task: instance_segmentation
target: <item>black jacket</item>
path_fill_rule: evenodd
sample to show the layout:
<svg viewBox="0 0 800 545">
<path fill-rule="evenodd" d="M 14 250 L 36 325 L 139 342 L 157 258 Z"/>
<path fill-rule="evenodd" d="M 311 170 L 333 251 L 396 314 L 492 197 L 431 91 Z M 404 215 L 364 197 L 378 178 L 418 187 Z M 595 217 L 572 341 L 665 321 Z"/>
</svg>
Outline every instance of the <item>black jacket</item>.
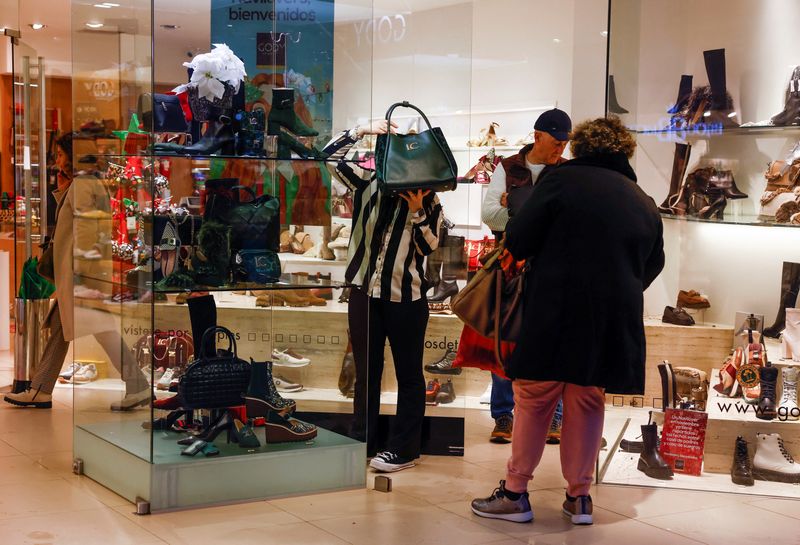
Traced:
<svg viewBox="0 0 800 545">
<path fill-rule="evenodd" d="M 642 394 L 644 390 L 645 344 L 643 317 L 643 292 L 660 273 L 664 265 L 662 222 L 654 201 L 637 186 L 635 174 L 623 154 L 579 158 L 568 161 L 539 181 L 522 209 L 510 221 L 506 229 L 507 247 L 517 259 L 530 259 L 531 267 L 526 280 L 522 334 L 510 362 L 510 378 L 557 381 L 604 387 L 608 393 Z"/>
</svg>

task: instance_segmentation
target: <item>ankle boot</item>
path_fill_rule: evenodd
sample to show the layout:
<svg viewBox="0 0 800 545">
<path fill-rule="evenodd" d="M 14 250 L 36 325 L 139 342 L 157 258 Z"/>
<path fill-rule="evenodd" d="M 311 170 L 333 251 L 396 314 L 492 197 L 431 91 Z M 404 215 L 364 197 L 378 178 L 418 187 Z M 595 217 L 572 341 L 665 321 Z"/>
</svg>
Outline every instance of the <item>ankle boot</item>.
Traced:
<svg viewBox="0 0 800 545">
<path fill-rule="evenodd" d="M 208 122 L 205 133 L 199 141 L 189 146 L 183 148 L 182 153 L 193 155 L 209 155 L 217 153 L 224 155 L 235 155 L 235 138 L 231 123 L 231 118 L 223 115 L 219 117 L 219 121 L 212 121 Z"/>
<path fill-rule="evenodd" d="M 780 300 L 778 312 L 775 321 L 772 326 L 763 329 L 763 334 L 768 337 L 778 338 L 785 325 L 785 308 L 794 308 L 796 304 L 800 287 L 800 263 L 783 262 Z"/>
<path fill-rule="evenodd" d="M 760 393 L 756 415 L 759 419 L 766 420 L 771 420 L 777 417 L 777 399 L 776 390 L 778 373 L 778 369 L 770 365 L 761 368 L 759 372 L 760 384 Z"/>
<path fill-rule="evenodd" d="M 217 311 L 213 295 L 205 295 L 187 299 L 187 304 L 189 312 L 192 331 L 192 338 L 195 357 L 199 358 L 203 355 L 213 355 L 216 350 L 216 338 L 212 336 L 206 340 L 206 346 L 201 346 L 203 335 L 208 329 L 213 328 L 217 326 Z"/>
<path fill-rule="evenodd" d="M 800 410 L 797 404 L 797 387 L 798 375 L 800 372 L 797 367 L 784 367 L 782 370 L 782 394 L 778 412 L 781 418 L 786 420 L 795 421 L 800 420 Z"/>
<path fill-rule="evenodd" d="M 608 83 L 608 111 L 615 114 L 622 114 L 629 113 L 628 110 L 619 105 L 617 99 L 615 87 L 614 76 L 609 74 Z"/>
<path fill-rule="evenodd" d="M 667 197 L 659 207 L 659 210 L 664 213 L 671 214 L 683 215 L 688 207 L 688 192 L 682 191 L 683 183 L 690 156 L 691 148 L 689 144 L 676 143 L 669 192 Z"/>
<path fill-rule="evenodd" d="M 643 472 L 649 477 L 657 479 L 669 479 L 673 477 L 673 472 L 670 466 L 661 456 L 658 450 L 658 432 L 656 424 L 641 425 L 643 444 L 643 450 L 638 460 L 637 469 Z"/>
<path fill-rule="evenodd" d="M 753 478 L 760 480 L 800 484 L 800 463 L 796 463 L 787 449 L 781 436 L 777 433 L 766 434 L 758 432 L 756 436 L 757 443 L 756 452 L 753 459 Z"/>
<path fill-rule="evenodd" d="M 693 75 L 682 75 L 679 85 L 678 94 L 674 105 L 666 111 L 670 114 L 675 114 L 681 111 L 687 104 L 692 91 L 692 87 Z"/>
<path fill-rule="evenodd" d="M 725 49 L 704 50 L 704 57 L 706 69 L 711 90 L 711 102 L 708 110 L 711 114 L 702 118 L 703 123 L 720 123 L 725 127 L 737 127 L 736 114 L 733 108 L 733 101 L 726 89 L 726 74 Z"/>
<path fill-rule="evenodd" d="M 771 118 L 772 123 L 777 126 L 800 125 L 800 65 L 794 68 L 786 93 L 784 110 L 780 113 Z"/>
<path fill-rule="evenodd" d="M 429 303 L 436 303 L 443 302 L 449 298 L 457 294 L 459 291 L 456 280 L 445 280 L 443 279 L 436 287 L 433 295 L 427 299 Z"/>
<path fill-rule="evenodd" d="M 734 484 L 746 486 L 753 486 L 754 482 L 751 463 L 748 453 L 748 443 L 739 435 L 735 441 L 735 447 L 731 471 L 731 479 Z"/>
<path fill-rule="evenodd" d="M 258 362 L 251 360 L 251 371 L 249 387 L 244 397 L 248 419 L 266 416 L 268 412 L 273 411 L 286 415 L 291 414 L 296 408 L 295 401 L 281 397 L 275 386 L 272 374 L 272 361 Z"/>
<path fill-rule="evenodd" d="M 318 136 L 318 132 L 304 123 L 300 117 L 295 113 L 294 106 L 295 102 L 294 89 L 290 88 L 273 88 L 271 108 L 268 118 L 268 135 L 278 135 L 282 133 L 282 128 L 297 136 Z"/>
<path fill-rule="evenodd" d="M 238 126 L 236 142 L 236 151 L 238 156 L 260 156 L 265 155 L 264 140 L 264 136 L 266 128 L 266 119 L 264 111 L 259 109 L 248 112 L 242 110 L 238 112 L 235 117 Z"/>
</svg>

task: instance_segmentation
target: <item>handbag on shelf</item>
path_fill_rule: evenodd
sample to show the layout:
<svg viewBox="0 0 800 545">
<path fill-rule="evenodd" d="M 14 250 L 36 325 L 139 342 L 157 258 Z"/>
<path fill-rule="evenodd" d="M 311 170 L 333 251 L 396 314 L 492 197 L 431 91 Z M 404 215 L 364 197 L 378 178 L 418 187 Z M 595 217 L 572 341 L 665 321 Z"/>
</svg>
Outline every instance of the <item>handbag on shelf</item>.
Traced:
<svg viewBox="0 0 800 545">
<path fill-rule="evenodd" d="M 154 93 L 145 93 L 139 97 L 139 107 L 140 117 L 146 130 L 151 130 L 156 133 L 190 133 L 190 123 L 186 119 L 178 95 Z"/>
<path fill-rule="evenodd" d="M 278 252 L 280 244 L 280 200 L 270 195 L 264 195 L 257 197 L 251 188 L 244 186 L 233 186 L 234 201 L 227 206 L 227 210 L 221 218 L 231 227 L 231 245 L 235 250 L 244 249 L 265 249 Z M 249 193 L 252 198 L 250 201 L 242 202 L 237 199 L 241 192 Z"/>
<path fill-rule="evenodd" d="M 467 258 L 467 266 L 469 272 L 474 272 L 480 269 L 483 263 L 496 248 L 496 241 L 486 236 L 482 239 L 472 240 L 468 239 L 464 241 L 465 247 L 465 251 Z"/>
<path fill-rule="evenodd" d="M 179 382 L 178 391 L 183 401 L 183 407 L 187 409 L 209 409 L 233 407 L 244 405 L 243 396 L 248 387 L 250 379 L 250 363 L 238 358 L 235 338 L 232 332 L 226 328 L 218 326 L 205 330 L 200 346 L 207 347 L 211 338 L 222 332 L 228 339 L 229 345 L 226 350 L 216 350 L 214 354 L 202 353 L 186 369 Z"/>
<path fill-rule="evenodd" d="M 525 276 L 528 266 L 524 261 L 516 261 L 501 243 L 488 258 L 483 266 L 465 288 L 451 298 L 451 309 L 465 324 L 482 336 L 493 338 L 495 343 L 495 354 L 498 362 L 505 368 L 505 356 L 502 350 L 502 342 L 516 342 L 520 334 L 522 326 L 522 310 Z"/>
<path fill-rule="evenodd" d="M 143 335 L 133 346 L 132 351 L 139 365 L 143 369 L 151 365 L 153 369 L 160 368 L 185 367 L 194 356 L 193 341 L 191 335 L 182 331 L 178 332 L 172 331 L 156 331 L 153 335 Z"/>
<path fill-rule="evenodd" d="M 427 129 L 415 134 L 378 134 L 376 146 L 376 174 L 380 186 L 385 192 L 393 194 L 410 190 L 428 190 L 440 192 L 455 189 L 457 184 L 457 166 L 451 151 L 440 128 L 431 126 L 430 121 L 420 109 L 406 101 L 391 105 L 386 114 L 387 125 L 391 126 L 391 118 L 395 109 L 399 107 L 409 108 L 418 112 L 427 125 Z"/>
<path fill-rule="evenodd" d="M 245 282 L 261 284 L 273 283 L 280 280 L 281 272 L 281 264 L 277 252 L 267 249 L 243 249 L 236 252 L 234 257 L 235 263 L 234 280 L 238 282 Z"/>
</svg>

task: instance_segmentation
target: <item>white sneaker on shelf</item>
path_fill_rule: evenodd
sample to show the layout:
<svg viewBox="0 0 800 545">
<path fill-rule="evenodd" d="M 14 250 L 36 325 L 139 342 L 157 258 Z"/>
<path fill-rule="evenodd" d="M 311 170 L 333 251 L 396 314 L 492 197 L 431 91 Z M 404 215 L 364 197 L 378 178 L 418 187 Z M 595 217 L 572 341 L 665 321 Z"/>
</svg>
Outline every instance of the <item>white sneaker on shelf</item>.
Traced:
<svg viewBox="0 0 800 545">
<path fill-rule="evenodd" d="M 310 364 L 310 359 L 303 356 L 289 349 L 281 351 L 282 350 L 273 349 L 272 354 L 273 364 L 278 366 L 293 367 L 303 367 Z"/>
<path fill-rule="evenodd" d="M 480 395 L 479 402 L 481 404 L 490 404 L 491 402 L 492 383 L 490 382 L 481 396 Z"/>
<path fill-rule="evenodd" d="M 276 387 L 279 392 L 298 392 L 303 390 L 303 385 L 298 383 L 294 383 L 279 375 L 275 375 L 273 378 Z"/>
<path fill-rule="evenodd" d="M 81 369 L 81 364 L 76 362 L 72 362 L 61 374 L 60 372 L 58 380 L 61 383 L 69 383 L 76 372 Z"/>
<path fill-rule="evenodd" d="M 171 383 L 174 377 L 175 373 L 175 368 L 168 368 L 157 382 L 157 390 L 168 390 Z"/>
<path fill-rule="evenodd" d="M 84 365 L 72 375 L 72 382 L 78 384 L 83 384 L 94 381 L 98 375 L 97 370 L 95 364 L 90 364 Z"/>
</svg>

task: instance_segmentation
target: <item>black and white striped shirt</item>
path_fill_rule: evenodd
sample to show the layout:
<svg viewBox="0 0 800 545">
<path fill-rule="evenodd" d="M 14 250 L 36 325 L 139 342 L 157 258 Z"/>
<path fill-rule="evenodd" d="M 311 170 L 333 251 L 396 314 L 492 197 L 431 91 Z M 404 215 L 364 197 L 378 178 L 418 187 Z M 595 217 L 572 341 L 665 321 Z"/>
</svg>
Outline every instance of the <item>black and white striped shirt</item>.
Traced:
<svg viewBox="0 0 800 545">
<path fill-rule="evenodd" d="M 346 131 L 333 138 L 323 151 L 331 156 L 329 164 L 332 175 L 353 190 L 354 207 L 349 246 L 349 260 L 345 275 L 347 281 L 359 286 L 371 297 L 394 302 L 410 302 L 424 297 L 428 287 L 425 277 L 425 258 L 438 247 L 440 227 L 443 219 L 441 203 L 433 192 L 423 199 L 423 209 L 415 214 L 410 213 L 406 202 L 402 198 L 387 195 L 380 189 L 373 171 L 364 169 L 352 162 L 344 162 L 345 155 L 357 141 L 353 131 Z"/>
</svg>

